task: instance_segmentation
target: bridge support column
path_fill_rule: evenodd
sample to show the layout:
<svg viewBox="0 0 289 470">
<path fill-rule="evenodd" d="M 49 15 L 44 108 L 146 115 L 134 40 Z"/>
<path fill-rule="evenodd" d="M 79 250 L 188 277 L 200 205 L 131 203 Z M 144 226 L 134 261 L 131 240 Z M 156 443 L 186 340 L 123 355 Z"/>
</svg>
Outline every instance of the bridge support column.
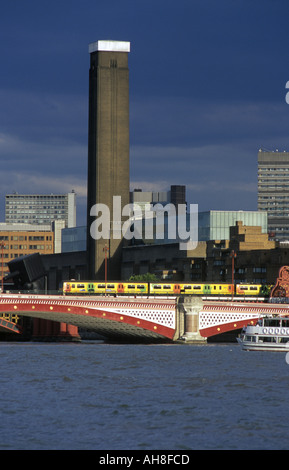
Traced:
<svg viewBox="0 0 289 470">
<path fill-rule="evenodd" d="M 188 296 L 186 297 L 180 297 L 178 304 L 178 312 L 179 316 L 182 315 L 184 319 L 183 324 L 183 333 L 179 339 L 182 341 L 193 343 L 206 343 L 206 338 L 200 335 L 199 330 L 199 313 L 203 306 L 203 301 L 198 297 L 192 297 Z"/>
<path fill-rule="evenodd" d="M 33 335 L 32 339 L 35 341 L 79 341 L 80 337 L 78 333 L 78 328 L 75 326 L 69 324 L 56 322 L 49 320 L 43 319 L 39 319 L 35 318 L 33 321 Z"/>
</svg>

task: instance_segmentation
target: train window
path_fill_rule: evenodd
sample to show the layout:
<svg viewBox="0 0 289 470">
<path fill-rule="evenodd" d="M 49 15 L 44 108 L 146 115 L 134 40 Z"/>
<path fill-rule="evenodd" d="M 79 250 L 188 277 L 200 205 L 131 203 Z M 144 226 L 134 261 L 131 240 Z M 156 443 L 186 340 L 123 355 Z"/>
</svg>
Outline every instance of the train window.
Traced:
<svg viewBox="0 0 289 470">
<path fill-rule="evenodd" d="M 72 288 L 75 288 L 75 284 L 72 284 Z"/>
<path fill-rule="evenodd" d="M 83 288 L 86 286 L 83 284 L 79 284 L 78 283 L 77 288 Z"/>
<path fill-rule="evenodd" d="M 99 284 L 98 283 L 97 288 L 105 288 L 105 284 Z"/>
<path fill-rule="evenodd" d="M 251 290 L 257 290 L 259 289 L 255 286 L 251 286 L 250 289 Z"/>
<path fill-rule="evenodd" d="M 240 290 L 248 290 L 248 288 L 244 286 L 240 286 Z"/>
<path fill-rule="evenodd" d="M 146 287 L 143 285 L 137 285 L 137 288 L 140 289 L 142 289 Z"/>
<path fill-rule="evenodd" d="M 192 289 L 192 286 L 188 285 L 186 285 L 185 284 L 184 289 Z"/>
<path fill-rule="evenodd" d="M 128 288 L 133 289 L 135 289 L 135 285 L 128 285 Z"/>
<path fill-rule="evenodd" d="M 194 291 L 195 290 L 199 290 L 202 289 L 202 286 L 193 286 Z"/>
<path fill-rule="evenodd" d="M 108 283 L 107 288 L 114 288 L 115 287 L 114 284 L 109 284 Z"/>
<path fill-rule="evenodd" d="M 163 287 L 160 285 L 153 285 L 153 288 L 156 289 L 160 289 Z"/>
<path fill-rule="evenodd" d="M 164 285 L 163 288 L 166 289 L 170 289 L 170 285 Z"/>
</svg>

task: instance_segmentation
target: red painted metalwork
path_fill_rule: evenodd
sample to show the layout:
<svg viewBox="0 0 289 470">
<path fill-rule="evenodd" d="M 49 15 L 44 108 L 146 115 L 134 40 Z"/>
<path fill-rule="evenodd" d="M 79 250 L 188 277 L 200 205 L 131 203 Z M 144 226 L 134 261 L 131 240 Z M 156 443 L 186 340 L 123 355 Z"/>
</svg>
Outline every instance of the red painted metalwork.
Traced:
<svg viewBox="0 0 289 470">
<path fill-rule="evenodd" d="M 209 337 L 230 331 L 239 330 L 250 323 L 254 325 L 260 316 L 269 315 L 280 315 L 289 316 L 289 305 L 285 304 L 259 303 L 255 303 L 215 302 L 206 302 L 199 314 L 199 331 L 202 337 Z"/>
<path fill-rule="evenodd" d="M 78 326 L 70 325 L 65 323 L 38 318 L 34 318 L 33 323 L 33 339 L 45 340 L 46 338 L 51 340 L 53 338 L 61 340 L 80 340 L 80 336 L 78 332 Z"/>
<path fill-rule="evenodd" d="M 21 334 L 22 332 L 22 328 L 18 325 L 13 322 L 10 321 L 5 319 L 6 318 L 0 318 L 0 332 L 3 333 L 8 333 Z"/>
<path fill-rule="evenodd" d="M 280 268 L 278 277 L 276 283 L 276 284 L 273 288 L 270 295 L 271 298 L 282 297 L 289 297 L 289 266 L 284 266 Z"/>
<path fill-rule="evenodd" d="M 72 327 L 85 327 L 101 332 L 105 330 L 113 330 L 112 334 L 134 335 L 145 336 L 150 332 L 150 336 L 155 338 L 160 337 L 173 339 L 176 331 L 176 304 L 174 299 L 164 299 L 166 300 L 144 298 L 136 299 L 137 298 L 93 297 L 88 298 L 78 297 L 23 295 L 12 295 L 2 294 L 0 298 L 0 312 L 13 312 L 23 316 L 28 316 L 37 319 L 35 328 L 39 328 L 41 320 L 50 320 L 68 324 Z M 55 331 L 49 331 L 50 322 L 46 322 L 47 324 L 45 332 L 42 331 L 42 335 L 55 336 Z M 37 336 L 37 329 L 34 334 Z"/>
</svg>

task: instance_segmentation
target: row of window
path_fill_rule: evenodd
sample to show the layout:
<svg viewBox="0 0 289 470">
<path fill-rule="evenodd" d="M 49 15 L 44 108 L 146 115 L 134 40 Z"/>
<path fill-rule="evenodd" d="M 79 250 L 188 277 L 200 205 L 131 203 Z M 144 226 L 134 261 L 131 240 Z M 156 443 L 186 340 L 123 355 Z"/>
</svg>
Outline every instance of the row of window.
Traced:
<svg viewBox="0 0 289 470">
<path fill-rule="evenodd" d="M 62 210 L 50 212 L 51 213 L 40 213 L 40 212 L 36 210 L 34 211 L 10 211 L 8 215 L 6 212 L 5 220 L 7 221 L 15 219 L 15 218 L 20 219 L 30 219 L 28 220 L 35 219 L 46 219 L 61 218 L 65 219 L 66 217 L 66 212 Z"/>
<path fill-rule="evenodd" d="M 11 245 L 10 248 L 12 250 L 43 250 L 41 251 L 45 250 L 49 251 L 52 250 L 52 245 L 28 245 L 30 246 L 24 245 Z M 17 255 L 11 253 L 11 254 L 3 252 L 3 258 L 12 258 Z M 0 259 L 2 258 L 2 254 L 0 252 Z M 20 255 L 23 256 L 24 256 L 24 254 Z M 20 256 L 19 253 L 18 256 Z"/>
<path fill-rule="evenodd" d="M 68 201 L 62 200 L 57 201 L 53 200 L 54 201 L 48 200 L 44 201 L 24 200 L 19 200 L 21 201 L 15 200 L 10 200 L 7 202 L 6 200 L 6 204 L 5 204 L 7 208 L 17 208 L 20 204 L 23 208 L 23 206 L 38 206 L 41 208 L 49 208 L 58 206 L 62 205 L 63 207 L 67 207 L 68 205 Z"/>
<path fill-rule="evenodd" d="M 253 267 L 252 272 L 255 273 L 265 273 L 267 272 L 267 268 L 265 267 Z M 234 273 L 238 274 L 242 274 L 247 273 L 247 269 L 248 271 L 252 268 L 235 268 L 234 271 Z M 225 260 L 215 260 L 213 264 L 215 266 L 222 266 L 226 264 Z"/>
<path fill-rule="evenodd" d="M 274 183 L 270 181 L 269 183 L 263 183 L 262 185 L 258 186 L 258 191 L 263 190 L 267 190 L 267 191 L 271 189 L 273 190 L 280 189 L 284 190 L 289 189 L 289 181 L 285 184 L 281 184 L 284 182 L 277 182 L 273 185 L 272 183 Z"/>
<path fill-rule="evenodd" d="M 259 168 L 258 171 L 261 172 L 289 172 L 289 167 L 286 167 L 282 168 L 278 166 L 279 167 L 270 167 L 272 168 L 267 167 Z"/>
<path fill-rule="evenodd" d="M 273 215 L 280 216 L 286 215 L 287 216 L 289 212 L 289 207 L 267 207 L 266 210 L 268 212 L 273 212 Z M 268 214 L 271 216 L 272 218 L 272 214 Z M 260 208 L 261 210 L 261 207 Z"/>
<path fill-rule="evenodd" d="M 277 195 L 269 195 L 271 196 L 259 194 L 258 197 L 259 200 L 277 200 L 275 201 L 287 199 L 289 200 L 289 195 L 283 195 L 285 196 Z"/>
<path fill-rule="evenodd" d="M 10 241 L 28 241 L 26 240 L 33 241 L 52 241 L 52 237 L 53 238 L 51 235 L 41 236 L 40 235 L 34 236 L 17 236 L 13 235 L 9 237 L 7 236 L 0 236 L 0 241 L 9 241 L 10 238 Z"/>
</svg>

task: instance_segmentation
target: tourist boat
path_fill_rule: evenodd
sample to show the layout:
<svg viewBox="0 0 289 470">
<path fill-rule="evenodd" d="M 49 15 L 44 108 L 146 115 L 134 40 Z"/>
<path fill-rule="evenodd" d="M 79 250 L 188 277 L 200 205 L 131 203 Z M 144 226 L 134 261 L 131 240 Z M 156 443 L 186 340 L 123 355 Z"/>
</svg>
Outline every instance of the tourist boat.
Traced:
<svg viewBox="0 0 289 470">
<path fill-rule="evenodd" d="M 242 345 L 242 349 L 250 351 L 256 350 L 261 351 L 285 351 L 289 352 L 289 317 L 275 316 L 264 316 L 258 320 L 256 325 L 249 325 L 243 329 L 241 334 L 237 339 L 238 343 Z"/>
</svg>

